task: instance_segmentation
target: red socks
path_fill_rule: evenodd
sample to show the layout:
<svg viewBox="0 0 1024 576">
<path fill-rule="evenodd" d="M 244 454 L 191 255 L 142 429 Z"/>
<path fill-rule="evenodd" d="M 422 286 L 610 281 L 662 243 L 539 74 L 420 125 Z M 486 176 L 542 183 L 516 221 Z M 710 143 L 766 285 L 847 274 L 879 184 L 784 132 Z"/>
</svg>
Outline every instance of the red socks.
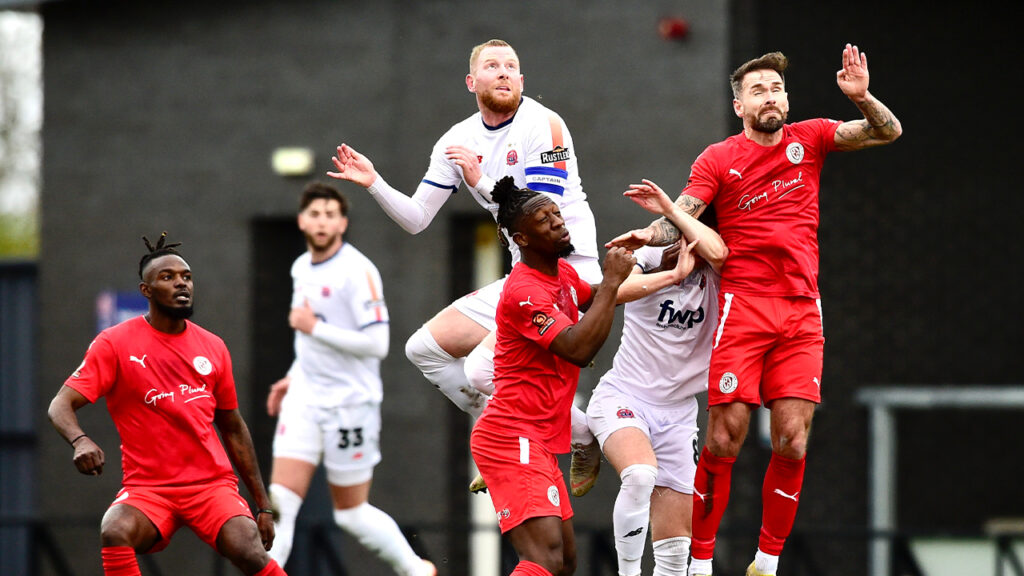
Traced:
<svg viewBox="0 0 1024 576">
<path fill-rule="evenodd" d="M 105 576 L 141 576 L 134 549 L 128 546 L 111 546 L 101 548 L 102 563 Z"/>
<path fill-rule="evenodd" d="M 286 572 L 278 564 L 275 560 L 271 558 L 269 563 L 261 570 L 253 576 L 287 576 Z"/>
<path fill-rule="evenodd" d="M 693 500 L 692 533 L 691 554 L 693 558 L 706 560 L 712 558 L 715 544 L 715 537 L 729 499 L 732 468 L 736 458 L 722 458 L 714 456 L 705 446 L 701 454 L 695 478 Z"/>
<path fill-rule="evenodd" d="M 761 531 L 759 541 L 759 548 L 762 552 L 776 556 L 780 555 L 784 544 L 792 529 L 798 505 L 805 467 L 805 458 L 798 460 L 790 459 L 773 453 L 765 476 L 762 491 L 763 514 Z"/>
<path fill-rule="evenodd" d="M 513 571 L 510 576 L 552 576 L 552 574 L 546 569 L 540 565 L 526 560 L 520 560 L 516 567 Z"/>
</svg>

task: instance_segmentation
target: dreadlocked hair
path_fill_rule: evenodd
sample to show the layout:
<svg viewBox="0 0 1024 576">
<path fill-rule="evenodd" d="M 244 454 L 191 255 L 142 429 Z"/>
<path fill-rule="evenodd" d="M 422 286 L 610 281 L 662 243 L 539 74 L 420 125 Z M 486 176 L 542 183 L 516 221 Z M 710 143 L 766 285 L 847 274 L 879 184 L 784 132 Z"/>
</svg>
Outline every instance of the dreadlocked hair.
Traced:
<svg viewBox="0 0 1024 576">
<path fill-rule="evenodd" d="M 166 242 L 167 231 L 163 231 L 155 245 L 145 236 L 141 236 L 149 252 L 141 257 L 139 264 L 139 278 L 143 279 L 143 272 L 146 266 L 153 260 L 162 256 L 169 255 L 175 255 L 180 257 L 181 255 L 175 248 L 181 245 L 181 242 L 169 243 Z"/>
<path fill-rule="evenodd" d="M 517 231 L 519 218 L 523 215 L 523 208 L 526 203 L 540 194 L 536 192 L 525 188 L 517 188 L 511 176 L 506 176 L 497 182 L 492 192 L 492 198 L 498 205 L 498 211 L 496 220 L 499 227 L 504 229 L 510 235 Z"/>
</svg>

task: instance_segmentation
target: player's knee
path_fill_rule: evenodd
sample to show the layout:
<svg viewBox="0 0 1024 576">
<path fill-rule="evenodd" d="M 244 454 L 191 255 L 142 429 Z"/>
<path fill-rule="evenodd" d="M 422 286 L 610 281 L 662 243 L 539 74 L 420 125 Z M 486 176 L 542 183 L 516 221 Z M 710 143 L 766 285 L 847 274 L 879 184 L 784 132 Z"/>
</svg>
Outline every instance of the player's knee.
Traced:
<svg viewBox="0 0 1024 576">
<path fill-rule="evenodd" d="M 620 475 L 621 480 L 623 485 L 636 486 L 653 490 L 657 479 L 657 467 L 647 464 L 635 464 L 626 467 Z"/>
<path fill-rule="evenodd" d="M 405 345 L 406 358 L 424 373 L 430 373 L 445 367 L 453 362 L 454 358 L 439 346 L 427 328 L 423 326 L 411 335 Z"/>
<path fill-rule="evenodd" d="M 103 547 L 114 546 L 128 546 L 133 548 L 148 547 L 148 540 L 154 540 L 158 535 L 150 522 L 139 512 L 130 512 L 123 506 L 116 506 L 109 509 L 102 519 L 101 526 L 101 543 Z"/>
<path fill-rule="evenodd" d="M 784 457 L 796 460 L 803 458 L 806 454 L 808 437 L 802 430 L 794 430 L 788 435 L 785 430 L 775 435 L 772 440 L 773 451 Z"/>
<path fill-rule="evenodd" d="M 260 535 L 255 523 L 246 516 L 237 516 L 227 521 L 219 532 L 216 543 L 218 551 L 234 565 L 244 573 L 249 574 L 256 573 L 269 562 L 269 557 L 262 544 Z"/>
<path fill-rule="evenodd" d="M 646 464 L 635 464 L 626 467 L 620 475 L 621 483 L 620 491 L 632 499 L 638 504 L 643 505 L 648 504 L 657 479 L 657 467 Z"/>
<path fill-rule="evenodd" d="M 473 387 L 483 393 L 489 395 L 493 395 L 494 389 L 493 381 L 494 369 L 494 351 L 480 344 L 466 357 L 464 368 L 465 374 L 468 380 Z"/>
</svg>

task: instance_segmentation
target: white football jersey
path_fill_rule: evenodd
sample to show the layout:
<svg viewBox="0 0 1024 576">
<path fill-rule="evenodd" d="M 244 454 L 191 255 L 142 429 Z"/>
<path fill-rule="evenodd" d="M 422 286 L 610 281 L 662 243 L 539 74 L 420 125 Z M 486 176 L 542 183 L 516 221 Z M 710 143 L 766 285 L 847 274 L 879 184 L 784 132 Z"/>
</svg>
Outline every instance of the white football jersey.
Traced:
<svg viewBox="0 0 1024 576">
<path fill-rule="evenodd" d="M 581 184 L 576 154 L 568 128 L 558 115 L 530 98 L 524 96 L 515 116 L 498 127 L 485 126 L 479 112 L 452 127 L 435 144 L 423 182 L 456 193 L 463 178 L 461 169 L 446 157 L 445 148 L 454 145 L 464 146 L 478 154 L 482 172 L 496 182 L 506 176 L 512 176 L 517 187 L 542 192 L 558 204 L 578 255 L 597 259 L 596 228 L 594 217 Z M 496 219 L 498 206 L 493 201 L 472 190 L 473 198 Z M 509 242 L 513 264 L 519 261 L 519 247 Z"/>
<path fill-rule="evenodd" d="M 311 260 L 311 254 L 307 252 L 297 258 L 291 268 L 293 283 L 292 307 L 300 307 L 307 301 L 319 320 L 329 325 L 348 330 L 358 331 L 373 324 L 390 322 L 383 295 L 380 275 L 374 264 L 350 243 L 344 243 L 339 251 L 328 260 L 314 264 Z M 380 372 L 380 359 L 370 356 L 360 356 L 342 351 L 310 335 L 296 330 L 294 343 L 296 359 L 291 371 L 301 370 L 301 377 L 293 379 L 287 395 L 300 394 L 309 403 L 322 406 L 331 406 L 364 402 L 381 402 L 383 393 Z"/>
<path fill-rule="evenodd" d="M 719 275 L 707 262 L 699 261 L 693 271 L 679 284 L 672 285 L 625 305 L 623 330 L 620 345 L 613 359 L 613 367 L 600 379 L 599 386 L 609 386 L 651 405 L 668 406 L 707 390 L 707 381 L 714 334 L 717 328 Z M 640 267 L 649 270 L 659 265 L 664 248 L 644 247 L 634 252 Z"/>
</svg>

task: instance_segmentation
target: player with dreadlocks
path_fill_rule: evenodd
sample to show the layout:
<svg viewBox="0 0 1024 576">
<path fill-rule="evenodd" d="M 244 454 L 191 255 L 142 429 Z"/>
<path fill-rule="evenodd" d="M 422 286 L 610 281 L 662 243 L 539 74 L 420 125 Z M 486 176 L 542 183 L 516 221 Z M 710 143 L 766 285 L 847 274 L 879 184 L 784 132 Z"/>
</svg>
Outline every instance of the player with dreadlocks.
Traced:
<svg viewBox="0 0 1024 576">
<path fill-rule="evenodd" d="M 512 574 L 542 576 L 574 573 L 576 552 L 568 493 L 555 455 L 570 451 L 570 412 L 581 366 L 588 365 L 608 336 L 614 315 L 618 287 L 629 274 L 635 261 L 628 251 L 613 248 L 606 255 L 601 285 L 592 286 L 582 281 L 574 269 L 563 257 L 572 252 L 571 239 L 558 205 L 543 194 L 515 187 L 512 177 L 505 177 L 494 187 L 498 225 L 517 246 L 521 255 L 505 282 L 496 311 L 497 337 L 495 350 L 494 393 L 474 427 L 471 438 L 472 455 L 489 489 L 501 529 L 519 555 L 520 561 Z"/>
<path fill-rule="evenodd" d="M 150 303 L 147 313 L 102 331 L 91 344 L 82 362 L 51 401 L 48 412 L 52 424 L 74 450 L 73 463 L 85 475 L 101 475 L 105 461 L 104 450 L 83 431 L 76 414 L 78 409 L 103 397 L 121 439 L 123 484 L 101 522 L 102 559 L 105 576 L 130 576 L 141 575 L 135 554 L 162 551 L 178 528 L 185 525 L 247 575 L 282 576 L 285 572 L 267 553 L 274 540 L 273 518 L 248 428 L 239 412 L 230 354 L 220 338 L 188 320 L 193 310 L 193 284 L 191 268 L 176 249 L 179 243 L 168 243 L 164 232 L 155 245 L 143 236 L 148 251 L 139 262 L 140 290 Z M 238 478 L 231 467 L 236 468 L 258 508 L 255 518 L 238 490 Z"/>
</svg>

